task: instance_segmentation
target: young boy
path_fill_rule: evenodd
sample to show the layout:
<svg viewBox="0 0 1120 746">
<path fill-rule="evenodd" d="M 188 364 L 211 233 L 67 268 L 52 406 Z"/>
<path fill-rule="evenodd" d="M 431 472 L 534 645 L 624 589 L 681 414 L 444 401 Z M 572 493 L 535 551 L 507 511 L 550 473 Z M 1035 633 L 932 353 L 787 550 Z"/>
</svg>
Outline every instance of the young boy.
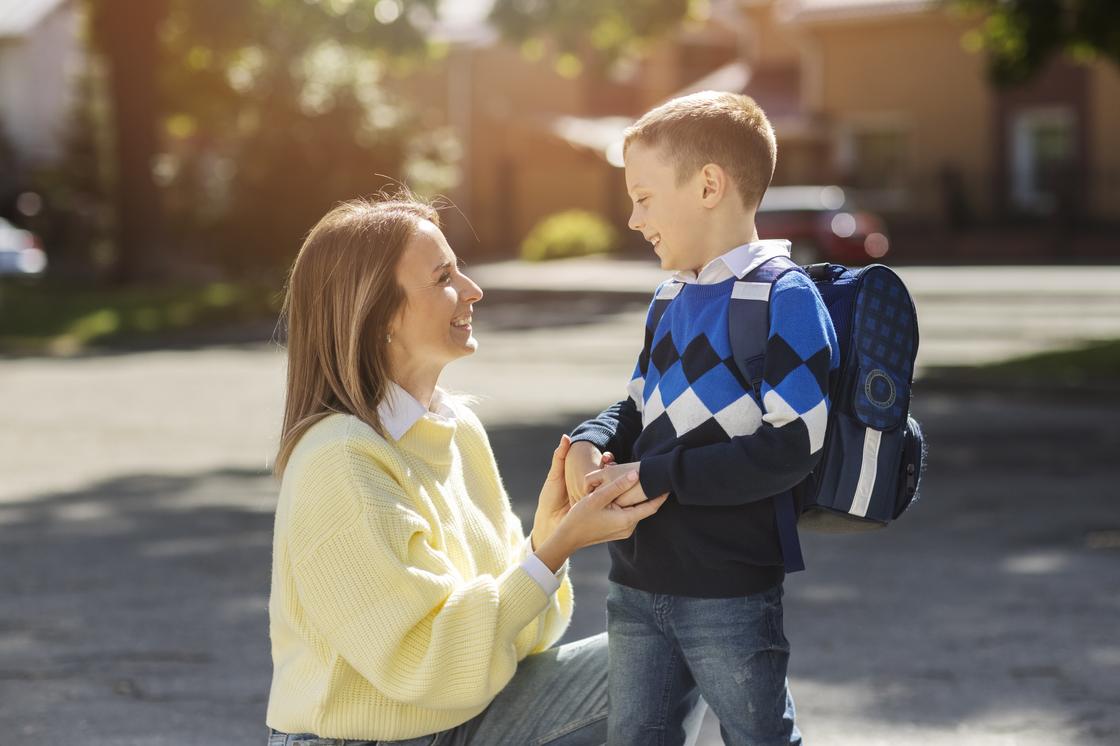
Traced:
<svg viewBox="0 0 1120 746">
<path fill-rule="evenodd" d="M 775 503 L 807 475 L 821 454 L 829 404 L 829 377 L 839 364 L 836 334 L 819 294 L 804 273 L 789 270 L 773 284 L 737 282 L 766 262 L 790 255 L 788 240 L 759 241 L 753 218 L 776 167 L 776 141 L 765 114 L 749 96 L 706 91 L 675 99 L 647 113 L 625 134 L 625 182 L 634 206 L 629 225 L 649 240 L 664 269 L 677 271 L 654 298 L 672 298 L 657 324 L 648 316 L 644 345 L 626 398 L 575 429 L 565 474 L 572 499 L 586 494 L 593 485 L 632 469 L 640 474 L 636 500 L 671 493 L 660 512 L 640 523 L 628 539 L 612 542 L 608 603 L 610 745 L 682 744 L 685 720 L 702 696 L 717 715 L 725 743 L 758 746 L 801 744 L 786 677 L 789 649 L 782 623 L 782 587 L 785 571 Z M 769 298 L 769 327 L 760 386 L 756 392 L 735 364 L 729 340 L 728 309 L 733 297 Z"/>
</svg>

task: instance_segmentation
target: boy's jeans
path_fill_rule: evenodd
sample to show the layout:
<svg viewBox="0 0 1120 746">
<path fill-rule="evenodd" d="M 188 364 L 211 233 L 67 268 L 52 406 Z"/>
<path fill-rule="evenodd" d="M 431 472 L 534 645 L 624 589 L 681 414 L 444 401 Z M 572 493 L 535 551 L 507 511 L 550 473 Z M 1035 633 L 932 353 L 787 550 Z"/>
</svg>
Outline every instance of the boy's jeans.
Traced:
<svg viewBox="0 0 1120 746">
<path fill-rule="evenodd" d="M 544 746 L 600 746 L 606 742 L 607 694 L 607 643 L 604 633 L 526 657 L 519 665 L 514 677 L 482 713 L 458 727 L 438 733 L 400 741 L 371 741 L 319 738 L 310 734 L 285 734 L 273 731 L 267 746 L 465 746 L 469 744 Z"/>
<path fill-rule="evenodd" d="M 783 633 L 782 586 L 746 597 L 707 599 L 649 593 L 611 582 L 608 595 L 609 694 L 608 741 L 611 746 L 663 746 L 684 744 L 686 734 L 682 723 L 702 696 L 719 719 L 724 743 L 733 746 L 787 746 L 803 742 L 794 722 L 794 707 L 786 678 L 790 647 Z"/>
</svg>

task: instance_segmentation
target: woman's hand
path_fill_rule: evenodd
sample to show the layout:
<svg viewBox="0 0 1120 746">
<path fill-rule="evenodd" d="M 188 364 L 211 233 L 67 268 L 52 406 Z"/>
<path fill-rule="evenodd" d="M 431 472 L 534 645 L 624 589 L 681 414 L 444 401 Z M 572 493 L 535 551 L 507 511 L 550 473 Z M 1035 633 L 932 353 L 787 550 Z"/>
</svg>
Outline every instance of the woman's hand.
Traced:
<svg viewBox="0 0 1120 746">
<path fill-rule="evenodd" d="M 601 485 L 615 480 L 631 472 L 638 474 L 640 480 L 640 461 L 623 464 L 608 463 L 602 468 L 586 475 L 585 490 L 589 492 Z M 645 501 L 649 498 L 645 493 L 639 480 L 629 490 L 615 500 L 615 504 L 624 507 L 628 507 Z"/>
<path fill-rule="evenodd" d="M 666 499 L 665 495 L 628 507 L 615 503 L 615 499 L 637 486 L 637 470 L 630 469 L 619 478 L 605 482 L 575 505 L 569 504 L 563 466 L 571 443 L 565 434 L 553 455 L 553 462 L 541 493 L 533 530 L 533 547 L 538 556 L 554 573 L 573 552 L 580 548 L 607 541 L 625 539 L 631 535 L 637 523 L 657 511 Z"/>
<path fill-rule="evenodd" d="M 570 438 L 563 434 L 559 446 L 554 450 L 551 466 L 539 496 L 531 537 L 534 550 L 552 535 L 571 507 L 565 482 L 565 465 L 572 444 Z"/>
</svg>

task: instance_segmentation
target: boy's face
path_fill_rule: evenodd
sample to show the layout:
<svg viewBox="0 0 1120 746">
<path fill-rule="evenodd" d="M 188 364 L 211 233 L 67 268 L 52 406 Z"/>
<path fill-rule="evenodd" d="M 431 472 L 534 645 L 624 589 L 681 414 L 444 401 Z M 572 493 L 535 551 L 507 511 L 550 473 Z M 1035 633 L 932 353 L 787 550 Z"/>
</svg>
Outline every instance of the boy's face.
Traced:
<svg viewBox="0 0 1120 746">
<path fill-rule="evenodd" d="M 699 270 L 704 259 L 703 237 L 705 208 L 702 203 L 704 192 L 702 175 L 699 170 L 683 183 L 678 186 L 675 166 L 662 156 L 662 148 L 649 146 L 636 141 L 627 148 L 625 156 L 625 176 L 627 189 L 633 203 L 633 209 L 628 223 L 630 228 L 642 233 L 660 259 L 662 268 L 668 270 Z"/>
</svg>

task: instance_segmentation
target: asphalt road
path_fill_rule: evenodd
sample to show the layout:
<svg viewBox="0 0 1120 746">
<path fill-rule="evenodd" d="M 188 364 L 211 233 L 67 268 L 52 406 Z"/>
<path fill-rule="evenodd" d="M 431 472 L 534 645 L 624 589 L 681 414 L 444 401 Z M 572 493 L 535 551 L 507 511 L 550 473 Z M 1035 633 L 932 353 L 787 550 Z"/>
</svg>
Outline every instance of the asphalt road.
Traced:
<svg viewBox="0 0 1120 746">
<path fill-rule="evenodd" d="M 0 359 L 0 708 L 0 743 L 174 744 L 263 742 L 263 716 L 270 674 L 266 609 L 275 483 L 265 470 L 275 444 L 282 392 L 282 354 L 268 345 L 252 343 L 165 351 L 104 354 L 67 359 Z M 926 425 L 932 455 L 921 501 L 902 522 L 873 536 L 806 536 L 808 570 L 787 582 L 786 621 L 794 651 L 791 678 L 802 728 L 809 744 L 970 744 L 986 746 L 1120 743 L 1120 488 L 1120 400 L 922 390 L 919 382 L 913 408 Z M 525 302 L 496 292 L 476 313 L 480 352 L 447 368 L 445 385 L 477 394 L 509 490 L 526 524 L 558 433 L 620 394 L 634 362 L 644 302 L 635 298 L 555 294 Z M 604 629 L 606 551 L 592 547 L 572 560 L 578 602 L 569 640 Z M 719 743 L 716 722 L 709 716 L 701 743 Z M 982 286 L 969 302 L 984 303 Z"/>
</svg>

